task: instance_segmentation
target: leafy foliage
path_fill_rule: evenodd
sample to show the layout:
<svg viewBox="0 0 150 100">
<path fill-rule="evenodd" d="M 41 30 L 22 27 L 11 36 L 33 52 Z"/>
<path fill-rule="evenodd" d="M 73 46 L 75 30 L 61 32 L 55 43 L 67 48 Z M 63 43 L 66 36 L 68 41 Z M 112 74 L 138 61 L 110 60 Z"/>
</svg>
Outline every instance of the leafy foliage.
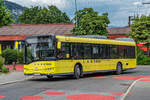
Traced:
<svg viewBox="0 0 150 100">
<path fill-rule="evenodd" d="M 7 49 L 2 52 L 2 57 L 6 58 L 5 59 L 5 64 L 12 64 L 13 62 L 17 62 L 17 50 L 9 49 Z"/>
<path fill-rule="evenodd" d="M 8 25 L 14 22 L 13 19 L 13 17 L 10 11 L 6 9 L 6 5 L 5 7 L 4 2 L 3 0 L 0 0 L 0 27 L 7 25 Z"/>
<path fill-rule="evenodd" d="M 22 15 L 19 16 L 18 21 L 19 21 L 23 24 L 58 24 L 63 23 L 61 24 L 67 23 L 71 23 L 70 19 L 69 18 L 66 13 L 61 12 L 61 10 L 60 10 L 55 6 L 48 6 L 48 8 L 43 8 L 37 6 L 30 8 L 26 8 L 24 12 L 23 11 Z"/>
<path fill-rule="evenodd" d="M 2 52 L 2 57 L 6 58 L 5 59 L 5 64 L 12 64 L 14 62 L 18 64 L 24 64 L 24 49 L 23 49 L 20 51 L 11 49 L 7 49 Z M 29 54 L 32 52 L 28 51 L 28 55 Z M 32 56 L 27 55 L 30 57 Z"/>
<path fill-rule="evenodd" d="M 85 8 L 76 12 L 76 15 L 73 20 L 76 21 L 75 24 L 76 26 L 73 28 L 72 33 L 73 31 L 73 35 L 103 35 L 107 36 L 108 33 L 106 27 L 107 29 L 108 25 L 110 22 L 108 18 L 108 13 L 103 13 L 102 16 L 99 16 L 98 12 L 95 11 L 91 8 Z"/>
<path fill-rule="evenodd" d="M 133 22 L 133 24 L 131 26 L 131 33 L 129 34 L 137 43 L 150 42 L 150 16 L 142 16 L 142 17 L 134 19 Z"/>
<path fill-rule="evenodd" d="M 138 65 L 142 65 L 143 64 L 144 52 L 145 51 L 139 50 L 141 49 L 137 47 L 136 51 L 137 55 L 137 63 Z"/>
<path fill-rule="evenodd" d="M 147 48 L 150 43 L 150 16 L 141 16 L 140 18 L 136 18 L 133 20 L 133 24 L 131 26 L 131 31 L 129 35 L 131 37 L 137 42 L 135 43 L 146 43 L 147 46 Z M 149 57 L 149 48 L 147 54 Z"/>
<path fill-rule="evenodd" d="M 150 56 L 144 56 L 144 51 L 139 49 L 137 46 L 137 64 L 140 65 L 150 65 Z"/>
<path fill-rule="evenodd" d="M 9 72 L 9 69 L 5 67 L 2 67 L 2 72 L 6 73 Z"/>
<path fill-rule="evenodd" d="M 0 71 L 5 72 L 3 73 L 9 72 L 9 69 L 4 66 L 5 60 L 1 55 L 0 58 Z"/>
<path fill-rule="evenodd" d="M 24 50 L 20 50 L 22 51 L 18 51 L 18 54 L 17 59 L 19 64 L 24 64 Z"/>
<path fill-rule="evenodd" d="M 1 55 L 0 58 L 0 69 L 1 71 L 3 66 L 4 68 L 4 63 L 5 61 L 3 57 Z"/>
<path fill-rule="evenodd" d="M 143 65 L 150 65 L 150 56 L 145 56 L 143 60 Z"/>
</svg>

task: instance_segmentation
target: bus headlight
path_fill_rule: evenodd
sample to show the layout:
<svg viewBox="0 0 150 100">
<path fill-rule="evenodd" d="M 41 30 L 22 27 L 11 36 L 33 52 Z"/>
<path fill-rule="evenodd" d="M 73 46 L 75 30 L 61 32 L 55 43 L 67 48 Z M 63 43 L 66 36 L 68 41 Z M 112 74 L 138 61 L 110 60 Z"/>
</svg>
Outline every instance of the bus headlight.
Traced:
<svg viewBox="0 0 150 100">
<path fill-rule="evenodd" d="M 24 70 L 29 70 L 26 68 L 24 68 Z"/>
</svg>

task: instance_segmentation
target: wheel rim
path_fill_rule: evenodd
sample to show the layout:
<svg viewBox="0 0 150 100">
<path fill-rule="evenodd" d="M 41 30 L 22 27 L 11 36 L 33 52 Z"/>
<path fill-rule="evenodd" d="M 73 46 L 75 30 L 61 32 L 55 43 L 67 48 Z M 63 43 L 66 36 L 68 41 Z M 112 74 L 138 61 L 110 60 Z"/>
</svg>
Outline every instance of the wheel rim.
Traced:
<svg viewBox="0 0 150 100">
<path fill-rule="evenodd" d="M 76 79 L 79 79 L 80 78 L 81 72 L 79 65 L 77 65 L 75 66 L 74 75 Z"/>
<path fill-rule="evenodd" d="M 121 65 L 119 63 L 117 69 L 118 73 L 121 73 L 122 71 Z"/>
<path fill-rule="evenodd" d="M 81 68 L 77 67 L 77 75 L 80 76 L 80 69 Z"/>
</svg>

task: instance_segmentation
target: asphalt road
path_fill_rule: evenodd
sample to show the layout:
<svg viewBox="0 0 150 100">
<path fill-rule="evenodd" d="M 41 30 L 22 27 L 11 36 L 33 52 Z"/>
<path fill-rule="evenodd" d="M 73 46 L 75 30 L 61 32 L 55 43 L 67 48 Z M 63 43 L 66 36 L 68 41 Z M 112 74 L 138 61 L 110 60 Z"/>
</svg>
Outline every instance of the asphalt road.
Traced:
<svg viewBox="0 0 150 100">
<path fill-rule="evenodd" d="M 3 85 L 0 86 L 0 100 L 117 100 L 121 99 L 122 95 L 126 92 L 129 86 L 136 80 L 140 78 L 144 78 L 150 76 L 150 66 L 144 67 L 138 66 L 137 69 L 124 72 L 124 73 L 118 76 L 114 75 L 110 72 L 104 73 L 99 73 L 87 75 L 85 75 L 85 77 L 78 80 L 71 78 L 73 77 L 67 76 L 55 77 L 52 79 L 48 79 L 45 77 L 40 77 L 38 76 L 33 79 L 11 84 Z M 125 100 L 150 100 L 150 80 L 146 80 L 140 81 L 135 84 L 126 97 Z"/>
</svg>

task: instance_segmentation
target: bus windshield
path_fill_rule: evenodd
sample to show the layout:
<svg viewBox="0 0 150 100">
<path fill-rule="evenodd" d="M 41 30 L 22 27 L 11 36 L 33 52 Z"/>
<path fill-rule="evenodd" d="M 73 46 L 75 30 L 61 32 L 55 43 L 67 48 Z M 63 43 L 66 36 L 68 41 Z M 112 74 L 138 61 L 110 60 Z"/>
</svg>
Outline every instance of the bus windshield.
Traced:
<svg viewBox="0 0 150 100">
<path fill-rule="evenodd" d="M 37 37 L 33 37 L 35 38 L 30 38 L 26 40 L 26 62 L 30 63 L 31 62 L 36 61 L 49 60 L 56 59 L 55 54 L 55 48 L 54 44 L 53 39 L 52 39 L 49 37 L 41 37 L 43 38 L 39 37 L 41 38 Z"/>
</svg>

